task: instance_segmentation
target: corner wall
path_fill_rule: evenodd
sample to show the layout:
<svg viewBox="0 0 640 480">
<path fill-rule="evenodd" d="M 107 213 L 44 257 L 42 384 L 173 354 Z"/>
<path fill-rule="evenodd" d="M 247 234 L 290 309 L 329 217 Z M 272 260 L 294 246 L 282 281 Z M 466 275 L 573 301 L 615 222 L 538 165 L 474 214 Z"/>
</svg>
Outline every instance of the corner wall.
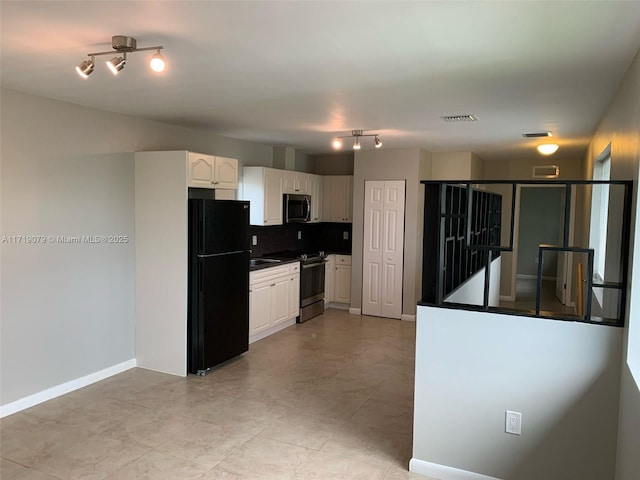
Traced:
<svg viewBox="0 0 640 480">
<path fill-rule="evenodd" d="M 135 359 L 134 284 L 135 260 L 134 243 L 134 151 L 153 150 L 189 150 L 238 158 L 239 164 L 272 165 L 272 147 L 217 136 L 207 131 L 183 128 L 110 113 L 3 89 L 2 94 L 0 133 L 2 140 L 0 155 L 2 174 L 0 181 L 1 233 L 7 236 L 25 235 L 50 236 L 112 235 L 126 236 L 126 242 L 101 244 L 52 242 L 42 243 L 2 243 L 0 272 L 2 287 L 0 294 L 0 406 L 5 406 L 57 386 L 88 376 L 96 380 L 94 374 L 125 363 L 129 365 Z"/>
<path fill-rule="evenodd" d="M 423 208 L 419 203 L 419 177 L 421 161 L 426 162 L 419 149 L 383 149 L 379 150 L 362 150 L 355 153 L 354 164 L 352 268 L 351 295 L 351 308 L 361 309 L 362 301 L 362 270 L 364 214 L 364 185 L 366 180 L 406 180 L 405 230 L 403 276 L 403 298 L 402 315 L 414 317 L 417 302 L 416 291 L 416 278 L 421 268 L 417 263 L 418 242 L 422 232 L 417 230 L 418 218 Z"/>
<path fill-rule="evenodd" d="M 640 477 L 640 457 L 637 452 L 640 441 L 640 219 L 637 205 L 640 158 L 640 51 L 631 66 L 593 138 L 586 156 L 585 169 L 591 177 L 594 159 L 611 143 L 611 179 L 630 179 L 634 181 L 632 206 L 631 245 L 632 254 L 629 260 L 629 280 L 626 325 L 624 331 L 621 377 L 620 404 L 616 480 L 634 480 Z M 585 208 L 584 223 L 588 226 L 589 209 Z"/>
</svg>

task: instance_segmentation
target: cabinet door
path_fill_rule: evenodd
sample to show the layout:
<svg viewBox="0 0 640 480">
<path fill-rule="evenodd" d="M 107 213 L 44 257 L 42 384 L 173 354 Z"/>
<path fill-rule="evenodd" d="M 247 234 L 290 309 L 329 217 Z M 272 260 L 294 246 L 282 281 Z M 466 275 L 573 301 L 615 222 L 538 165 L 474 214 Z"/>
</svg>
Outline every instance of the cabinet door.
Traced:
<svg viewBox="0 0 640 480">
<path fill-rule="evenodd" d="M 310 174 L 302 172 L 296 172 L 296 189 L 295 193 L 302 194 L 311 194 L 310 185 Z"/>
<path fill-rule="evenodd" d="M 238 161 L 234 159 L 222 157 L 215 157 L 215 161 L 214 182 L 215 188 L 226 189 L 238 189 Z"/>
<path fill-rule="evenodd" d="M 336 222 L 352 222 L 352 194 L 353 176 L 333 176 L 331 182 L 331 221 Z"/>
<path fill-rule="evenodd" d="M 327 258 L 327 262 L 325 265 L 325 305 L 335 300 L 335 256 L 330 254 Z"/>
<path fill-rule="evenodd" d="M 264 169 L 264 225 L 283 225 L 283 207 L 282 176 L 282 172 L 274 169 Z"/>
<path fill-rule="evenodd" d="M 297 176 L 295 171 L 285 170 L 281 171 L 283 179 L 283 193 L 293 194 L 298 193 L 297 188 Z"/>
<path fill-rule="evenodd" d="M 332 184 L 333 176 L 322 176 L 322 221 L 327 222 L 331 222 L 332 220 L 331 203 L 332 205 Z"/>
<path fill-rule="evenodd" d="M 289 284 L 289 313 L 288 318 L 296 317 L 299 316 L 300 302 L 300 279 L 299 275 L 295 275 L 290 277 Z"/>
<path fill-rule="evenodd" d="M 266 329 L 270 326 L 270 316 L 271 288 L 270 283 L 251 285 L 250 296 L 250 335 L 252 335 Z"/>
<path fill-rule="evenodd" d="M 215 157 L 193 153 L 188 153 L 188 186 L 202 188 L 215 188 Z"/>
<path fill-rule="evenodd" d="M 271 326 L 278 324 L 289 319 L 289 289 L 290 277 L 288 276 L 283 278 L 281 277 L 274 281 L 270 284 L 271 296 L 270 314 L 271 320 Z"/>
<path fill-rule="evenodd" d="M 318 175 L 311 175 L 309 181 L 310 181 L 309 190 L 311 197 L 311 222 L 322 222 L 322 177 Z"/>
<path fill-rule="evenodd" d="M 336 274 L 335 281 L 335 301 L 342 303 L 350 303 L 351 269 L 351 265 L 337 265 L 335 270 Z"/>
</svg>

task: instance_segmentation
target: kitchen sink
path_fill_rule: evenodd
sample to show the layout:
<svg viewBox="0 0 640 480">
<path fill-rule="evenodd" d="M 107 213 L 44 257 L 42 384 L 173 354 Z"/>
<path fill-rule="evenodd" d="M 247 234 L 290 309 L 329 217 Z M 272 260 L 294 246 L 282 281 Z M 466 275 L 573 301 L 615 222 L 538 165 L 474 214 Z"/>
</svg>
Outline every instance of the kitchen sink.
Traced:
<svg viewBox="0 0 640 480">
<path fill-rule="evenodd" d="M 266 264 L 277 263 L 281 262 L 281 260 L 279 259 L 261 258 L 257 258 L 255 259 L 251 259 L 250 262 L 250 266 L 257 266 Z"/>
</svg>

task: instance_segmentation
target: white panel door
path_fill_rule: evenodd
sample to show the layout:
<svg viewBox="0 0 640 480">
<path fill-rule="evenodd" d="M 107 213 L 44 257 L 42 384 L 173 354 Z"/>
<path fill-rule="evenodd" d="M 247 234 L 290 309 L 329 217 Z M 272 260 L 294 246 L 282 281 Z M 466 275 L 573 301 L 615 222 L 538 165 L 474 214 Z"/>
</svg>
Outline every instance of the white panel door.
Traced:
<svg viewBox="0 0 640 480">
<path fill-rule="evenodd" d="M 382 224 L 384 212 L 384 181 L 365 181 L 364 210 L 363 263 L 363 280 L 362 313 L 368 315 L 381 316 L 381 283 L 382 261 Z"/>
<path fill-rule="evenodd" d="M 382 227 L 383 232 L 382 257 L 383 272 L 381 285 L 382 295 L 382 316 L 392 318 L 401 318 L 402 308 L 403 261 L 405 202 L 405 181 L 389 181 L 385 183 L 384 198 L 384 219 Z"/>
<path fill-rule="evenodd" d="M 390 318 L 401 318 L 402 310 L 402 285 L 403 281 L 405 181 L 366 181 L 365 186 L 363 264 L 363 296 L 362 313 L 367 315 L 382 316 Z"/>
</svg>

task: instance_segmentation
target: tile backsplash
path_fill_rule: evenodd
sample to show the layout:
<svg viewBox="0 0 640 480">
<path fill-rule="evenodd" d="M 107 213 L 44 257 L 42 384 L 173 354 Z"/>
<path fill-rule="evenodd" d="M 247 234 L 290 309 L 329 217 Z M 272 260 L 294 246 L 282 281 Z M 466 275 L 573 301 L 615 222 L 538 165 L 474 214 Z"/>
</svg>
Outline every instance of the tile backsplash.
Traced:
<svg viewBox="0 0 640 480">
<path fill-rule="evenodd" d="M 276 252 L 287 251 L 312 252 L 321 250 L 338 253 L 350 254 L 352 247 L 352 224 L 348 223 L 300 223 L 265 227 L 255 226 L 250 226 L 250 234 L 257 237 L 257 245 L 252 246 L 253 257 L 265 256 Z"/>
</svg>

